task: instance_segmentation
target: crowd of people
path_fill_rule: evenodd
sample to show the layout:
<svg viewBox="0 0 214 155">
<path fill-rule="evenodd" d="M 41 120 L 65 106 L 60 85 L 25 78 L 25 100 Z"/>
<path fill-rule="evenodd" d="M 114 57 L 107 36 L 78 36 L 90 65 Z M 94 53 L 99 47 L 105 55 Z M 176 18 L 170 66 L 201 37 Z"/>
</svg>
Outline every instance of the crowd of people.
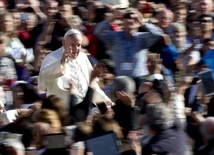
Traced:
<svg viewBox="0 0 214 155">
<path fill-rule="evenodd" d="M 90 138 L 106 134 L 113 131 L 116 144 L 104 144 L 110 146 L 117 145 L 120 155 L 211 155 L 214 151 L 214 91 L 207 95 L 205 89 L 214 90 L 211 82 L 206 82 L 214 79 L 202 79 L 199 73 L 214 70 L 214 42 L 213 38 L 214 0 L 122 0 L 115 2 L 107 0 L 0 0 L 0 136 L 0 155 L 19 155 L 30 154 L 47 155 L 51 154 L 90 155 L 97 155 L 85 142 Z"/>
</svg>

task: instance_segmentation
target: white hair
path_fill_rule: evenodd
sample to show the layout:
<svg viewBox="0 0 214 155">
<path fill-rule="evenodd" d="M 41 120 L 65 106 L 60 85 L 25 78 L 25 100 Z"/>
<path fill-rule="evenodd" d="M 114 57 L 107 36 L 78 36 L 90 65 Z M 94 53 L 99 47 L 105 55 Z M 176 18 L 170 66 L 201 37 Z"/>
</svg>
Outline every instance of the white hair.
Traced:
<svg viewBox="0 0 214 155">
<path fill-rule="evenodd" d="M 167 129 L 172 127 L 174 123 L 174 120 L 172 112 L 170 108 L 164 103 L 151 103 L 153 104 L 148 104 L 146 107 L 146 114 L 147 122 L 151 129 L 154 130 L 162 130 Z"/>
<path fill-rule="evenodd" d="M 136 88 L 135 83 L 133 79 L 127 76 L 117 76 L 114 80 L 114 81 L 109 92 L 108 96 L 113 100 L 114 100 L 118 97 L 116 97 L 116 92 L 121 91 L 123 91 L 130 95 L 134 93 Z"/>
<path fill-rule="evenodd" d="M 81 32 L 75 29 L 72 29 L 68 30 L 65 34 L 63 39 L 65 40 L 68 36 L 75 34 L 77 34 L 81 36 L 82 36 Z"/>
</svg>

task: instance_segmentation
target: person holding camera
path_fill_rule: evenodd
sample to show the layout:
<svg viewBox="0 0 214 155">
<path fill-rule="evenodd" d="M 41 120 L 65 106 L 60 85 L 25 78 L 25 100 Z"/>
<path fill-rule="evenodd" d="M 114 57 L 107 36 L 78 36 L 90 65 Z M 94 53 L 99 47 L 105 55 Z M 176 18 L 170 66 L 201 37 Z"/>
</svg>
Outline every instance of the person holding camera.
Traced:
<svg viewBox="0 0 214 155">
<path fill-rule="evenodd" d="M 107 19 L 99 23 L 95 28 L 94 32 L 98 37 L 100 39 L 107 45 L 107 47 L 111 52 L 110 54 L 112 59 L 115 63 L 116 75 L 119 76 L 128 76 L 132 77 L 135 81 L 138 88 L 141 83 L 145 81 L 145 77 L 148 75 L 148 71 L 145 64 L 146 64 L 147 54 L 147 49 L 152 45 L 159 39 L 160 39 L 163 32 L 160 28 L 152 24 L 145 24 L 144 26 L 148 32 L 138 32 L 140 26 L 142 26 L 142 19 L 141 15 L 138 11 L 134 9 L 130 9 L 124 14 L 122 19 L 123 23 L 123 31 L 115 32 L 110 30 L 110 25 L 113 20 L 117 17 L 114 13 L 111 18 Z"/>
</svg>

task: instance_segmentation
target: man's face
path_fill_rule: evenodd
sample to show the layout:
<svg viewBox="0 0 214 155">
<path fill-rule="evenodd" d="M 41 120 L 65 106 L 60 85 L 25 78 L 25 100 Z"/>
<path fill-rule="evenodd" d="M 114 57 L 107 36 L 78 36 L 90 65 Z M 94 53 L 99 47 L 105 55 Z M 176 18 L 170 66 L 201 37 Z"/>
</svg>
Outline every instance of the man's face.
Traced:
<svg viewBox="0 0 214 155">
<path fill-rule="evenodd" d="M 71 17 L 73 13 L 72 14 L 72 9 L 71 5 L 67 4 L 65 5 L 64 5 L 60 7 L 59 8 L 59 12 L 65 17 Z"/>
<path fill-rule="evenodd" d="M 200 26 L 202 31 L 209 31 L 213 29 L 213 21 L 211 17 L 205 17 L 201 19 L 200 22 Z"/>
<path fill-rule="evenodd" d="M 45 12 L 48 17 L 52 17 L 57 13 L 58 9 L 58 3 L 53 1 L 50 1 L 48 5 L 47 4 Z"/>
<path fill-rule="evenodd" d="M 74 34 L 67 36 L 65 40 L 63 42 L 63 46 L 65 50 L 69 50 L 72 54 L 73 58 L 72 56 L 72 59 L 76 59 L 81 49 L 82 41 L 82 36 L 78 34 Z"/>
<path fill-rule="evenodd" d="M 166 11 L 159 13 L 157 17 L 158 21 L 158 26 L 163 29 L 168 28 L 172 22 L 173 20 L 173 13 Z"/>
<path fill-rule="evenodd" d="M 213 4 L 212 0 L 201 0 L 199 4 L 198 3 L 199 7 L 199 12 L 200 10 L 202 14 L 208 14 L 212 13 L 213 9 Z"/>
<path fill-rule="evenodd" d="M 3 28 L 5 32 L 12 32 L 14 30 L 14 26 L 13 17 L 8 15 L 6 15 L 3 20 L 4 24 L 3 22 Z"/>
<path fill-rule="evenodd" d="M 135 30 L 136 29 L 137 30 L 138 29 L 140 25 L 138 17 L 138 15 L 134 13 L 130 13 L 130 14 L 125 17 L 124 17 L 123 21 L 124 27 L 125 29 L 131 31 L 131 30 Z"/>
<path fill-rule="evenodd" d="M 6 11 L 5 10 L 5 5 L 3 1 L 0 1 L 0 12 Z"/>
<path fill-rule="evenodd" d="M 182 31 L 182 28 L 176 27 L 178 28 L 175 28 L 173 32 L 173 36 L 172 41 L 178 42 L 183 41 L 186 35 L 186 33 L 183 29 Z"/>
</svg>

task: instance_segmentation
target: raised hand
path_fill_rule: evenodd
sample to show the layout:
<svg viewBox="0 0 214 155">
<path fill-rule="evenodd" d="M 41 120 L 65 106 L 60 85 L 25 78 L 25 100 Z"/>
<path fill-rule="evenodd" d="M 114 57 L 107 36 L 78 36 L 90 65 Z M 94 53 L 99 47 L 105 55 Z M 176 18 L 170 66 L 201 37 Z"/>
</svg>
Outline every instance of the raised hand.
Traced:
<svg viewBox="0 0 214 155">
<path fill-rule="evenodd" d="M 161 73 L 162 65 L 162 59 L 160 58 L 160 54 L 154 53 L 150 53 L 148 54 L 147 67 L 150 74 L 159 74 Z"/>
<path fill-rule="evenodd" d="M 71 60 L 75 58 L 76 56 L 75 52 L 73 52 L 71 47 L 69 46 L 70 47 L 66 47 L 63 54 L 61 61 L 61 64 L 64 65 L 67 60 Z"/>
<path fill-rule="evenodd" d="M 122 91 L 118 91 L 117 93 L 116 91 L 116 95 L 118 99 L 122 101 L 125 105 L 132 106 L 134 106 L 135 102 L 133 98 L 129 96 L 126 92 Z"/>
</svg>

